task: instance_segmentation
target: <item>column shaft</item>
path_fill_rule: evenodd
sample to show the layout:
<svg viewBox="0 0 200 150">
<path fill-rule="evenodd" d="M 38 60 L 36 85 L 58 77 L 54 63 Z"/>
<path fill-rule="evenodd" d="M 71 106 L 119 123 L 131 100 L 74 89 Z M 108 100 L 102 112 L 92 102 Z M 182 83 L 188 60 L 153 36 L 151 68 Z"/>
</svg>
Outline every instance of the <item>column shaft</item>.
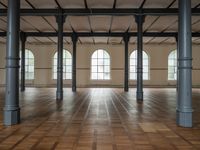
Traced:
<svg viewBox="0 0 200 150">
<path fill-rule="evenodd" d="M 77 49 L 76 43 L 77 45 L 77 39 L 78 39 L 76 34 L 74 32 L 72 36 L 73 48 L 73 52 L 72 67 L 72 91 L 75 92 L 76 92 L 76 47 Z"/>
<path fill-rule="evenodd" d="M 20 117 L 19 96 L 19 40 L 20 20 L 20 0 L 8 0 L 8 26 L 7 41 L 6 62 L 6 92 L 5 96 L 4 117 L 4 125 L 11 125 L 18 124 L 20 121 Z"/>
<path fill-rule="evenodd" d="M 22 92 L 25 91 L 25 47 L 26 37 L 25 33 L 21 32 L 20 36 L 21 34 L 21 90 Z"/>
<path fill-rule="evenodd" d="M 143 101 L 143 28 L 144 16 L 136 16 L 137 30 L 138 30 L 137 33 L 137 91 L 136 93 L 138 102 L 139 101 Z"/>
<path fill-rule="evenodd" d="M 177 125 L 185 127 L 192 127 L 192 76 L 192 55 L 191 34 L 191 0 L 179 0 L 179 35 L 178 39 L 179 43 L 178 49 L 179 47 L 179 54 L 178 52 L 179 58 L 179 69 L 179 80 L 178 85 L 179 83 L 178 90 L 177 113 Z"/>
<path fill-rule="evenodd" d="M 179 54 L 178 41 L 178 34 L 175 38 L 177 46 L 177 75 L 176 79 L 177 77 L 176 86 L 176 90 L 178 93 L 179 83 L 179 68 L 178 70 L 179 66 L 179 60 L 178 62 L 179 58 Z"/>
<path fill-rule="evenodd" d="M 124 72 L 124 91 L 127 92 L 128 92 L 129 88 L 129 59 L 127 58 L 129 58 L 128 54 L 129 56 L 128 51 L 128 47 L 129 37 L 127 34 L 124 36 L 125 50 L 125 54 L 124 52 L 125 58 L 124 56 L 125 61 Z"/>
<path fill-rule="evenodd" d="M 57 66 L 57 84 L 56 99 L 58 100 L 62 100 L 63 98 L 63 25 L 65 21 L 63 20 L 65 20 L 63 15 L 62 14 L 61 12 L 56 18 L 58 26 L 58 45 Z"/>
</svg>

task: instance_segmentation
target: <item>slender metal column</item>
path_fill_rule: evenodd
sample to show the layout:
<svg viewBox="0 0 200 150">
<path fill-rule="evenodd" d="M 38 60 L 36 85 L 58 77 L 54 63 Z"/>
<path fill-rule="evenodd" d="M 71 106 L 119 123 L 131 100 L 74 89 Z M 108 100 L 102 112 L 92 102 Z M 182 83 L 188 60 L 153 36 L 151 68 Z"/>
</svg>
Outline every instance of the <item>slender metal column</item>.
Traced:
<svg viewBox="0 0 200 150">
<path fill-rule="evenodd" d="M 5 96 L 4 117 L 4 125 L 11 125 L 18 124 L 20 121 L 20 117 L 19 96 L 19 40 L 20 20 L 20 0 L 8 0 L 8 24 L 7 43 L 6 64 L 6 92 Z"/>
<path fill-rule="evenodd" d="M 138 33 L 137 34 L 137 93 L 136 91 L 137 96 L 137 100 L 139 101 L 143 101 L 143 26 L 144 18 L 146 17 L 142 16 L 135 16 L 135 20 L 136 20 Z"/>
<path fill-rule="evenodd" d="M 21 90 L 22 92 L 25 91 L 25 48 L 26 36 L 24 32 L 21 32 L 20 36 L 21 40 Z"/>
<path fill-rule="evenodd" d="M 58 48 L 57 65 L 57 84 L 56 99 L 58 100 L 62 100 L 63 98 L 63 25 L 65 21 L 65 17 L 64 17 L 61 12 L 57 17 L 56 15 L 56 19 L 58 26 Z"/>
<path fill-rule="evenodd" d="M 129 88 L 129 59 L 127 58 L 129 58 L 128 54 L 128 50 L 129 36 L 126 34 L 123 39 L 125 44 L 125 58 L 123 59 L 125 59 L 124 74 L 124 91 L 127 92 L 128 92 Z"/>
<path fill-rule="evenodd" d="M 177 46 L 177 76 L 176 87 L 176 91 L 178 92 L 179 84 L 179 68 L 178 70 L 179 66 L 179 60 L 178 62 L 179 58 L 179 54 L 178 41 L 178 36 L 179 35 L 175 36 L 175 38 Z M 177 93 L 177 97 L 178 97 L 178 95 Z"/>
<path fill-rule="evenodd" d="M 72 91 L 75 92 L 76 92 L 76 46 L 78 37 L 77 37 L 76 33 L 73 33 L 72 37 L 73 47 L 73 52 L 72 67 Z"/>
<path fill-rule="evenodd" d="M 193 123 L 192 122 L 192 111 L 193 113 L 192 106 L 192 55 L 191 34 L 191 0 L 179 0 L 179 35 L 178 39 L 179 43 L 178 49 L 179 48 L 179 76 L 179 87 L 178 91 L 177 112 L 177 125 L 184 127 L 192 127 Z"/>
</svg>

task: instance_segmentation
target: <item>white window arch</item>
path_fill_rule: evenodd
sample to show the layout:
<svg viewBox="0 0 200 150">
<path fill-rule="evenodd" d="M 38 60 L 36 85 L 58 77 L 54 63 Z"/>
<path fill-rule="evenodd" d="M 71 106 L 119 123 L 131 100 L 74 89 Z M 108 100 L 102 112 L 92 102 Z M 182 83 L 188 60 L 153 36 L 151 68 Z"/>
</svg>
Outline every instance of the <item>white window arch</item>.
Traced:
<svg viewBox="0 0 200 150">
<path fill-rule="evenodd" d="M 177 78 L 177 51 L 175 50 L 171 52 L 170 53 L 168 57 L 168 80 L 176 80 Z"/>
<path fill-rule="evenodd" d="M 137 78 L 137 50 L 135 50 L 131 53 L 130 58 L 130 79 L 132 80 L 136 80 Z M 149 57 L 145 51 L 143 51 L 143 80 L 149 80 Z"/>
<path fill-rule="evenodd" d="M 105 50 L 99 49 L 100 50 L 96 50 L 92 55 L 91 60 L 91 79 L 94 80 L 109 80 L 110 78 L 110 56 Z"/>
<path fill-rule="evenodd" d="M 70 52 L 66 50 L 63 50 L 63 79 L 72 79 L 72 56 Z M 53 79 L 57 79 L 57 54 L 58 56 L 57 51 L 54 55 L 53 60 Z"/>
<path fill-rule="evenodd" d="M 31 51 L 31 50 L 26 49 L 25 52 L 25 79 L 28 80 L 33 80 L 34 78 L 34 56 L 32 52 Z M 21 55 L 21 50 L 20 52 L 20 57 Z M 21 58 L 20 60 L 20 65 L 21 63 Z M 21 69 L 20 67 L 20 71 L 21 73 Z M 21 75 L 20 73 L 20 77 L 21 79 Z"/>
</svg>

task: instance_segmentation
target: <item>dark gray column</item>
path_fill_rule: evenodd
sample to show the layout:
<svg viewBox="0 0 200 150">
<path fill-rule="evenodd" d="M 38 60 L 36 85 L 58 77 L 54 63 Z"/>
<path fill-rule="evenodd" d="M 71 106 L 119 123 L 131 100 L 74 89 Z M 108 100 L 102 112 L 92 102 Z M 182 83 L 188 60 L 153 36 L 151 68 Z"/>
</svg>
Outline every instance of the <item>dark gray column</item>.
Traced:
<svg viewBox="0 0 200 150">
<path fill-rule="evenodd" d="M 178 36 L 179 35 L 175 36 L 175 38 L 177 46 L 177 75 L 176 88 L 176 89 L 178 93 L 179 81 L 179 68 L 178 70 L 179 64 L 179 60 L 178 62 L 179 58 L 179 54 L 178 41 Z"/>
<path fill-rule="evenodd" d="M 56 19 L 58 26 L 58 51 L 57 55 L 58 53 L 57 60 L 57 84 L 56 99 L 58 100 L 62 100 L 63 98 L 63 25 L 65 21 L 65 17 L 64 17 L 61 12 L 57 17 L 56 15 Z"/>
<path fill-rule="evenodd" d="M 25 48 L 26 36 L 24 32 L 21 32 L 20 36 L 21 40 L 21 90 L 22 92 L 25 91 Z"/>
<path fill-rule="evenodd" d="M 73 52 L 72 67 L 72 91 L 75 92 L 76 92 L 76 50 L 77 38 L 78 40 L 76 33 L 73 33 L 72 37 L 73 47 Z"/>
<path fill-rule="evenodd" d="M 20 0 L 8 0 L 8 25 L 7 29 L 8 29 L 7 38 L 7 42 L 6 63 L 6 92 L 5 96 L 4 117 L 4 125 L 11 125 L 18 124 L 20 121 L 20 117 L 19 96 L 19 40 L 20 20 L 20 11 L 19 13 L 20 7 Z"/>
<path fill-rule="evenodd" d="M 178 42 L 179 54 L 179 61 L 179 79 L 178 99 L 177 104 L 177 125 L 184 127 L 192 127 L 193 123 L 192 122 L 192 111 L 193 113 L 192 106 L 192 55 L 191 34 L 191 0 L 179 0 L 179 34 L 178 38 L 179 44 Z"/>
<path fill-rule="evenodd" d="M 128 50 L 129 36 L 126 34 L 123 39 L 125 44 L 125 55 L 124 60 L 125 58 L 124 74 L 124 91 L 127 92 L 128 92 L 129 88 L 129 55 Z"/>
<path fill-rule="evenodd" d="M 144 16 L 135 16 L 135 18 L 137 25 L 137 93 L 136 91 L 137 96 L 137 100 L 139 101 L 143 101 L 143 52 L 142 54 L 143 50 L 143 28 Z"/>
</svg>

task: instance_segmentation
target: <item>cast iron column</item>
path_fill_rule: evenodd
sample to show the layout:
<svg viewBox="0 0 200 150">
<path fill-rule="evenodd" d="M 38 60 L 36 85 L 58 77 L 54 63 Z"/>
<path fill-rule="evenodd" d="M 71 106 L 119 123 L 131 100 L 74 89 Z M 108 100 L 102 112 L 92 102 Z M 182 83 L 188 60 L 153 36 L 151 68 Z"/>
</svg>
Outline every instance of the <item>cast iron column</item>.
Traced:
<svg viewBox="0 0 200 150">
<path fill-rule="evenodd" d="M 137 96 L 137 100 L 139 101 L 143 101 L 143 28 L 144 16 L 142 16 L 138 15 L 140 16 L 135 16 L 135 18 L 137 25 L 137 93 L 136 91 Z"/>
<path fill-rule="evenodd" d="M 57 66 L 57 84 L 56 99 L 58 100 L 62 100 L 63 98 L 63 25 L 65 21 L 65 18 L 61 12 L 57 17 L 56 15 L 56 19 L 58 26 L 58 45 Z"/>
<path fill-rule="evenodd" d="M 127 58 L 129 58 L 128 54 L 128 50 L 129 36 L 126 34 L 123 39 L 125 44 L 125 58 L 123 59 L 125 59 L 124 74 L 124 91 L 127 92 L 128 92 L 129 88 L 129 59 Z"/>
<path fill-rule="evenodd" d="M 73 33 L 72 37 L 73 47 L 73 52 L 72 67 L 72 91 L 75 92 L 76 92 L 76 50 L 77 46 L 76 48 L 77 40 L 78 39 L 76 33 Z"/>
<path fill-rule="evenodd" d="M 192 106 L 192 55 L 191 34 L 191 0 L 179 0 L 179 35 L 178 39 L 179 43 L 178 49 L 179 47 L 179 69 L 179 80 L 177 110 L 177 125 L 184 127 L 192 127 L 193 123 L 192 122 L 192 111 L 193 113 Z"/>
<path fill-rule="evenodd" d="M 25 91 L 25 48 L 26 36 L 24 32 L 21 32 L 20 36 L 21 38 L 21 90 L 22 92 Z"/>
<path fill-rule="evenodd" d="M 179 68 L 178 70 L 179 66 L 179 60 L 178 62 L 179 58 L 179 54 L 178 41 L 178 35 L 175 36 L 175 37 L 177 48 L 177 75 L 176 79 L 177 77 L 176 82 L 176 89 L 178 93 L 179 83 Z"/>
<path fill-rule="evenodd" d="M 5 97 L 4 116 L 4 125 L 11 125 L 18 124 L 20 121 L 20 117 L 19 96 L 19 40 L 20 20 L 20 0 L 8 0 L 8 23 L 7 30 L 8 28 L 7 37 L 7 42 L 6 63 L 6 92 Z"/>
</svg>

